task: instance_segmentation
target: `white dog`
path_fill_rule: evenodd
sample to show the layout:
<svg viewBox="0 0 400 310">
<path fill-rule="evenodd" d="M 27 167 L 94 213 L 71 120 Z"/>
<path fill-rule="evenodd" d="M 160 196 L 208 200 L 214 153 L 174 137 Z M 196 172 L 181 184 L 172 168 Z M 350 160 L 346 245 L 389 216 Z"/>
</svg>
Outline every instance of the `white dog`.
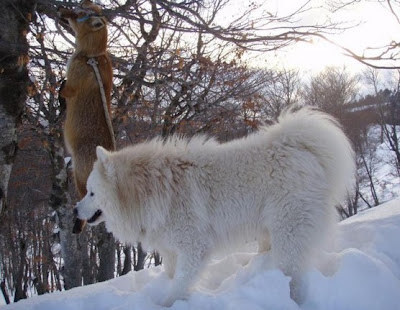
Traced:
<svg viewBox="0 0 400 310">
<path fill-rule="evenodd" d="M 87 182 L 88 193 L 75 209 L 77 216 L 93 226 L 105 220 L 107 229 L 122 241 L 132 243 L 139 241 L 158 250 L 162 256 L 166 271 L 173 280 L 167 299 L 163 301 L 163 305 L 172 305 L 175 300 L 184 298 L 210 253 L 219 247 L 255 239 L 259 241 L 261 251 L 271 248 L 271 254 L 276 266 L 292 279 L 290 285 L 292 299 L 301 303 L 300 276 L 315 249 L 322 243 L 335 221 L 335 204 L 341 201 L 352 184 L 354 173 L 354 158 L 350 143 L 336 122 L 328 115 L 308 108 L 304 108 L 296 112 L 290 111 L 284 113 L 275 125 L 263 128 L 245 138 L 222 144 L 202 137 L 196 137 L 189 140 L 174 137 L 166 141 L 157 139 L 123 149 L 113 153 L 97 146 L 97 160 Z"/>
</svg>

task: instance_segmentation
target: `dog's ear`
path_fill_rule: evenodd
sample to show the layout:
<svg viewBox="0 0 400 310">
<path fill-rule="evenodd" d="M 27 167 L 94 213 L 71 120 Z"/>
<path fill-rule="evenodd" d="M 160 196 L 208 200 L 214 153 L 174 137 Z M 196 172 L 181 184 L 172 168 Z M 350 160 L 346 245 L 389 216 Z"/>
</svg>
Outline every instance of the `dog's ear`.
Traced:
<svg viewBox="0 0 400 310">
<path fill-rule="evenodd" d="M 108 161 L 109 153 L 111 152 L 109 152 L 101 146 L 97 146 L 96 149 L 96 154 L 97 158 L 103 165 L 107 164 L 109 160 Z"/>
<path fill-rule="evenodd" d="M 97 158 L 101 166 L 101 170 L 103 174 L 107 177 L 107 179 L 111 181 L 115 181 L 115 176 L 116 170 L 115 172 L 115 167 L 110 157 L 111 152 L 108 151 L 101 146 L 97 146 L 96 148 L 96 152 Z"/>
</svg>

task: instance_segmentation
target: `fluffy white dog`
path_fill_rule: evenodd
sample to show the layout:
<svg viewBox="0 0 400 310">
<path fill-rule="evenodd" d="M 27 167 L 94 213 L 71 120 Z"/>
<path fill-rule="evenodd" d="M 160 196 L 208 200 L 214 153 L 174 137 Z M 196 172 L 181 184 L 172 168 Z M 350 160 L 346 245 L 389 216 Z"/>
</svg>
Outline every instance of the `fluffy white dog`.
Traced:
<svg viewBox="0 0 400 310">
<path fill-rule="evenodd" d="M 156 139 L 111 153 L 97 146 L 97 160 L 87 182 L 88 194 L 76 205 L 77 216 L 93 226 L 105 220 L 107 229 L 122 241 L 132 243 L 139 241 L 158 250 L 162 256 L 166 271 L 173 280 L 167 299 L 163 301 L 163 305 L 172 305 L 175 300 L 184 298 L 210 253 L 220 247 L 256 239 L 260 242 L 260 252 L 271 248 L 271 254 L 277 267 L 290 277 L 291 298 L 300 303 L 303 295 L 300 284 L 300 277 L 312 254 L 330 232 L 335 220 L 335 204 L 342 201 L 352 184 L 354 173 L 354 161 L 352 147 L 335 120 L 326 114 L 306 107 L 296 112 L 286 111 L 275 125 L 263 128 L 245 138 L 222 144 L 203 137 L 197 137 L 187 140 L 176 136 L 166 141 Z"/>
</svg>

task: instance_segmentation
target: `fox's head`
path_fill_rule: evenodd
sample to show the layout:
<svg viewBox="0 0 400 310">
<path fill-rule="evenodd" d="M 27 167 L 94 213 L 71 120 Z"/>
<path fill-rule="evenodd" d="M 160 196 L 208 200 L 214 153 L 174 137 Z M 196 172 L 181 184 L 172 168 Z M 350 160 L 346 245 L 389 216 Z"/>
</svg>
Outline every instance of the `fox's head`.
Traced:
<svg viewBox="0 0 400 310">
<path fill-rule="evenodd" d="M 95 42 L 104 41 L 104 46 L 106 46 L 107 40 L 107 20 L 102 14 L 102 10 L 100 6 L 93 3 L 89 0 L 83 0 L 78 7 L 73 9 L 65 8 L 59 8 L 58 11 L 60 18 L 67 20 L 70 26 L 74 31 L 77 42 L 78 45 L 91 44 Z"/>
</svg>

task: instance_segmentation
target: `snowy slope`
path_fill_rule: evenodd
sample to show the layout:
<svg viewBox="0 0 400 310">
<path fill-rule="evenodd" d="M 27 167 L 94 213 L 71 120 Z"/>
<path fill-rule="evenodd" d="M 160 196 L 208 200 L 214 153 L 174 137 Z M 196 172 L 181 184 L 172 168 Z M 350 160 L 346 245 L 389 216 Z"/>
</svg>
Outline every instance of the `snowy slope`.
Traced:
<svg viewBox="0 0 400 310">
<path fill-rule="evenodd" d="M 394 153 L 389 150 L 389 144 L 384 136 L 384 142 L 381 142 L 381 126 L 375 125 L 368 128 L 368 152 L 365 156 L 369 166 L 372 171 L 375 189 L 380 203 L 392 200 L 400 196 L 400 179 L 394 164 L 396 159 Z M 371 205 L 374 205 L 369 183 L 365 169 L 362 165 L 358 171 L 358 176 L 360 179 L 360 191 L 365 198 L 369 201 Z M 361 200 L 359 200 L 359 210 L 367 209 L 367 205 Z M 398 134 L 400 137 L 400 130 Z"/>
<path fill-rule="evenodd" d="M 305 303 L 300 308 L 289 298 L 289 279 L 276 269 L 261 267 L 268 266 L 268 258 L 265 263 L 258 254 L 245 252 L 236 253 L 210 263 L 193 290 L 188 300 L 176 302 L 171 309 L 181 310 L 192 309 L 210 310 L 237 309 L 247 309 L 256 310 L 260 309 L 287 310 L 295 309 L 352 310 L 400 310 L 400 200 L 394 200 L 383 205 L 366 211 L 340 223 L 335 251 L 320 258 L 320 267 L 312 269 L 304 275 L 304 280 L 309 288 Z M 113 310 L 128 310 L 138 309 L 143 310 L 162 309 L 155 303 L 163 298 L 169 283 L 161 266 L 136 272 L 106 282 L 62 292 L 53 293 L 18 302 L 1 308 L 5 310 Z"/>
</svg>

